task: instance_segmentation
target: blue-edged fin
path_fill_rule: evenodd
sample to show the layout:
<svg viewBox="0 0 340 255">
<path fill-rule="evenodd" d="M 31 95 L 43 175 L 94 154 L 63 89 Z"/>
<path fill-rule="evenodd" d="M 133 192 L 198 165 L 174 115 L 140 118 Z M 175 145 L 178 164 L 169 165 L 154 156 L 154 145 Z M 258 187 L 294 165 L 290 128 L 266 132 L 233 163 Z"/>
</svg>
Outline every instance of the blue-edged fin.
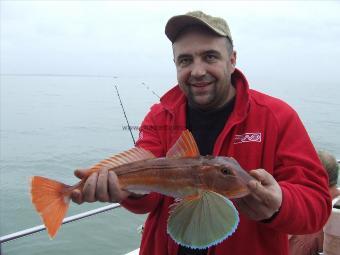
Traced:
<svg viewBox="0 0 340 255">
<path fill-rule="evenodd" d="M 189 130 L 184 130 L 181 135 L 176 142 L 168 151 L 166 155 L 167 158 L 173 158 L 192 157 L 196 157 L 200 155 L 197 145 L 193 136 Z"/>
<path fill-rule="evenodd" d="M 203 249 L 208 248 L 221 242 L 234 233 L 239 223 L 239 217 L 238 212 L 231 201 L 225 197 L 214 192 L 208 191 L 203 191 L 199 197 L 195 198 L 188 198 L 183 200 L 174 206 L 170 212 L 168 220 L 167 232 L 175 242 L 183 246 L 195 249 Z"/>
</svg>

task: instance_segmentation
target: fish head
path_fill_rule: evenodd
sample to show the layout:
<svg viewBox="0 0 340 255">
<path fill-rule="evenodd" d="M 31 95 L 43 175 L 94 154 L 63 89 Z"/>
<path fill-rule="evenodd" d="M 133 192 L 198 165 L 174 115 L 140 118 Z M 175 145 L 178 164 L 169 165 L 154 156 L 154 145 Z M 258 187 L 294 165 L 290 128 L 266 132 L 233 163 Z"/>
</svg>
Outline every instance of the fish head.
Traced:
<svg viewBox="0 0 340 255">
<path fill-rule="evenodd" d="M 239 198 L 249 194 L 249 190 L 247 186 L 248 182 L 254 178 L 247 173 L 234 158 L 221 156 L 215 157 L 208 156 L 204 158 L 203 162 L 204 169 L 202 169 L 202 181 L 207 189 L 216 192 L 229 198 Z"/>
</svg>

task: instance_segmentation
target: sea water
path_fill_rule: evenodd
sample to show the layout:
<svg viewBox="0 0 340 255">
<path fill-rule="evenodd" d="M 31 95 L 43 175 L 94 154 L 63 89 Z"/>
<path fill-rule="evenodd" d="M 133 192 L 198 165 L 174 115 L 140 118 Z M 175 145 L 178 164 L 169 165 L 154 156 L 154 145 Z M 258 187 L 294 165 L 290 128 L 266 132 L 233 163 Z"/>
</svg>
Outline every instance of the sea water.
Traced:
<svg viewBox="0 0 340 255">
<path fill-rule="evenodd" d="M 68 184 L 73 184 L 78 181 L 73 175 L 74 169 L 88 167 L 104 158 L 132 147 L 133 144 L 114 85 L 117 85 L 130 125 L 137 127 L 152 104 L 160 99 L 156 96 L 163 94 L 171 85 L 171 79 L 162 79 L 146 80 L 139 78 L 111 78 L 32 76 L 1 76 L 1 128 L 0 157 L 1 161 L 0 184 L 0 232 L 1 236 L 42 224 L 30 201 L 29 188 L 29 176 L 40 175 L 59 180 Z M 141 239 L 137 229 L 144 221 L 147 216 L 133 214 L 124 209 L 120 208 L 109 212 L 88 218 L 62 226 L 56 238 L 52 242 L 45 231 L 3 244 L 1 248 L 3 254 L 11 255 L 32 254 L 69 254 L 76 255 L 93 254 L 110 255 L 123 254 L 138 247 Z M 298 112 L 317 149 L 326 149 L 340 158 L 340 121 L 339 117 L 340 103 L 340 91 L 335 83 L 322 84 L 322 93 L 320 93 L 320 84 L 302 84 L 298 86 L 278 83 L 274 86 L 252 86 L 257 89 L 285 100 Z M 80 205 L 71 204 L 68 215 L 72 215 L 106 205 L 102 203 Z M 133 129 L 133 134 L 136 139 L 139 133 Z"/>
</svg>

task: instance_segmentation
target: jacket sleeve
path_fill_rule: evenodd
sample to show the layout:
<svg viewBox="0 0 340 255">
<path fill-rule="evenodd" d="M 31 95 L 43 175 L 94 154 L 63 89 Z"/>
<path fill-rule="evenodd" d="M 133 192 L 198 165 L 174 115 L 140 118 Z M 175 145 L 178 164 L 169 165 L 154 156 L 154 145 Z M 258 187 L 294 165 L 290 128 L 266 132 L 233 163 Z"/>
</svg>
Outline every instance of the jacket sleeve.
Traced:
<svg viewBox="0 0 340 255">
<path fill-rule="evenodd" d="M 326 222 L 331 212 L 331 199 L 328 187 L 328 177 L 326 172 L 322 166 L 317 154 L 311 141 L 300 119 L 295 111 L 287 106 L 284 112 L 280 112 L 277 116 L 278 130 L 276 140 L 277 147 L 276 149 L 275 164 L 273 172 L 273 176 L 278 182 L 282 190 L 283 196 L 282 204 L 279 213 L 267 224 L 278 231 L 293 234 L 305 234 L 315 232 L 321 229 Z"/>
<path fill-rule="evenodd" d="M 136 147 L 141 147 L 153 153 L 157 157 L 161 157 L 165 155 L 164 148 L 161 142 L 161 140 L 157 131 L 158 127 L 154 121 L 154 113 L 158 111 L 161 106 L 158 104 L 152 106 L 150 112 L 146 116 L 142 123 L 140 130 L 139 137 L 136 143 Z M 142 214 L 150 212 L 156 208 L 163 198 L 163 195 L 156 193 L 151 193 L 139 198 L 135 198 L 129 197 L 120 203 L 125 208 L 134 213 Z"/>
</svg>

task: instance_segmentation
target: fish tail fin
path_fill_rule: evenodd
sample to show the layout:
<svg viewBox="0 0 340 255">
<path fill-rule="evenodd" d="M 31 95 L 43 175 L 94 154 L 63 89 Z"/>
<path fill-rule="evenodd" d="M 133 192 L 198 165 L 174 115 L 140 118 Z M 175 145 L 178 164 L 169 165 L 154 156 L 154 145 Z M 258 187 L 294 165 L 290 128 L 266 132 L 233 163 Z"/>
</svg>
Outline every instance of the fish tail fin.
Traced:
<svg viewBox="0 0 340 255">
<path fill-rule="evenodd" d="M 185 198 L 182 201 L 174 205 L 171 209 L 168 221 L 167 232 L 175 242 L 183 246 L 195 249 L 206 249 L 223 241 L 235 232 L 239 222 L 238 212 L 230 200 L 214 192 L 208 191 L 203 191 L 200 196 Z"/>
<path fill-rule="evenodd" d="M 69 206 L 70 196 L 70 190 L 68 189 L 70 186 L 64 184 L 53 180 L 38 176 L 33 176 L 31 179 L 31 198 L 36 210 L 40 215 L 51 239 L 54 238 L 61 225 Z"/>
</svg>

